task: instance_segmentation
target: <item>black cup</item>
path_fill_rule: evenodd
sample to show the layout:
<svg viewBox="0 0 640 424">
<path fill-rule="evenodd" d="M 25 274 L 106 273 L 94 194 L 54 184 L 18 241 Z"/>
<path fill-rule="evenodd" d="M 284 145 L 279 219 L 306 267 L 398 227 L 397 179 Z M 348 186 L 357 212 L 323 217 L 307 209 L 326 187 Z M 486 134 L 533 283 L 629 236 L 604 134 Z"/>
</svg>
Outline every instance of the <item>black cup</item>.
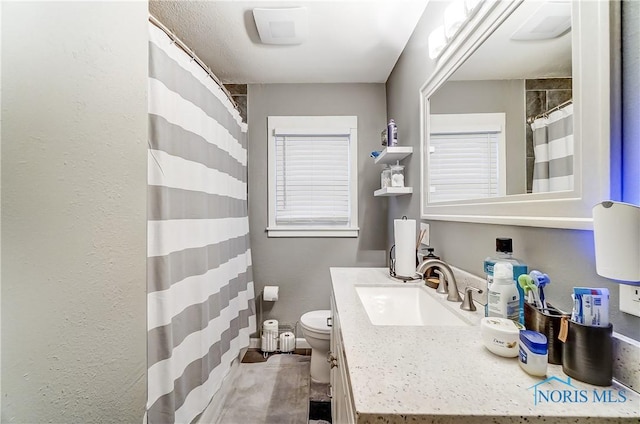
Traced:
<svg viewBox="0 0 640 424">
<path fill-rule="evenodd" d="M 548 363 L 555 364 L 562 364 L 563 343 L 558 339 L 562 318 L 564 315 L 548 303 L 546 310 L 541 311 L 537 308 L 525 302 L 524 317 L 526 329 L 536 331 L 542 333 L 547 337 L 548 351 Z"/>
<path fill-rule="evenodd" d="M 562 359 L 563 370 L 565 374 L 580 381 L 599 386 L 610 386 L 612 381 L 613 352 L 612 332 L 614 327 L 610 324 L 606 327 L 596 327 L 579 324 L 568 320 L 568 333 L 563 349 Z"/>
</svg>

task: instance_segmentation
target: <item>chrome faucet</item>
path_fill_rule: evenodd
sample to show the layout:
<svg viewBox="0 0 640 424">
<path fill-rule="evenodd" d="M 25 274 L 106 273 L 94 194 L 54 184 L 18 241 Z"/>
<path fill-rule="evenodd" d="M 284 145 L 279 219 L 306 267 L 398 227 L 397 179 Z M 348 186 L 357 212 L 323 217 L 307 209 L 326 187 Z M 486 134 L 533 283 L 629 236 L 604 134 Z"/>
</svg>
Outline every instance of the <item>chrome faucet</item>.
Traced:
<svg viewBox="0 0 640 424">
<path fill-rule="evenodd" d="M 462 302 L 462 299 L 459 294 L 456 281 L 452 270 L 448 264 L 438 259 L 429 258 L 429 259 L 424 260 L 417 266 L 416 273 L 420 274 L 423 279 L 425 273 L 428 268 L 435 267 L 441 271 L 447 284 L 447 300 L 454 302 Z M 441 279 L 441 285 L 443 282 L 441 277 Z"/>
</svg>

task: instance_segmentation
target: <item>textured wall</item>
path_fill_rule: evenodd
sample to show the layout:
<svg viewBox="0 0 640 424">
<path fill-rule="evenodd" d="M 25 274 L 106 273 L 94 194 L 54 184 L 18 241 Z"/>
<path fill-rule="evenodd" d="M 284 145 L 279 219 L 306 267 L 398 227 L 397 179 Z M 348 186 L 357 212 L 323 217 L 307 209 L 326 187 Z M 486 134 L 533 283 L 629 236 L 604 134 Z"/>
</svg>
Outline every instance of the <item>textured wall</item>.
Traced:
<svg viewBox="0 0 640 424">
<path fill-rule="evenodd" d="M 485 257 L 495 252 L 495 237 L 512 237 L 514 244 L 514 255 L 524 260 L 531 267 L 549 273 L 553 282 L 546 291 L 548 300 L 560 307 L 570 309 L 571 302 L 569 296 L 573 286 L 609 287 L 611 294 L 611 319 L 616 331 L 640 341 L 640 319 L 618 311 L 618 284 L 596 275 L 592 231 L 566 230 L 511 226 L 431 221 L 431 244 L 443 259 L 476 275 L 483 275 L 482 263 Z M 415 150 L 420 148 L 420 132 L 419 89 L 433 72 L 436 63 L 428 59 L 428 35 L 441 21 L 442 13 L 449 2 L 430 2 L 414 33 L 387 82 L 387 97 L 388 113 L 410 138 Z M 410 197 L 403 196 L 390 200 L 388 222 L 404 214 L 412 218 L 420 219 L 420 156 L 414 154 L 407 163 L 409 184 L 414 186 L 414 194 Z M 393 240 L 392 226 L 388 226 L 388 240 Z"/>
<path fill-rule="evenodd" d="M 372 193 L 380 187 L 380 166 L 374 165 L 369 153 L 373 150 L 380 150 L 380 132 L 385 126 L 385 92 L 383 84 L 270 84 L 266 85 L 248 85 L 249 149 L 249 212 L 254 278 L 256 294 L 260 293 L 265 285 L 276 284 L 280 286 L 279 301 L 269 305 L 265 311 L 268 316 L 284 322 L 295 323 L 303 313 L 312 310 L 329 308 L 330 284 L 329 266 L 385 266 L 386 198 L 375 198 Z M 268 115 L 356 115 L 358 119 L 358 191 L 360 236 L 356 238 L 268 238 L 265 230 L 267 226 L 267 119 Z"/>
<path fill-rule="evenodd" d="M 145 399 L 146 337 L 145 327 L 147 108 L 147 2 L 4 2 L 2 14 L 2 347 L 2 422 L 134 423 L 142 420 Z"/>
</svg>

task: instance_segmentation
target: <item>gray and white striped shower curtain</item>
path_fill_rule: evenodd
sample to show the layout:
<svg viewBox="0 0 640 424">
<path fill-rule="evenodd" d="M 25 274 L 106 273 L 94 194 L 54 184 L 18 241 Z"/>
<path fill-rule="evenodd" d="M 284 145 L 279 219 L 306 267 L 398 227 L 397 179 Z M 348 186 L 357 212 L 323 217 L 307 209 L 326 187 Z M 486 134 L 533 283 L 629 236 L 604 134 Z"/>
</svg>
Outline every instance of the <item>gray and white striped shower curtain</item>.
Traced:
<svg viewBox="0 0 640 424">
<path fill-rule="evenodd" d="M 532 193 L 572 190 L 574 186 L 573 157 L 574 148 L 573 127 L 573 105 L 569 105 L 561 109 L 553 112 L 548 116 L 536 119 L 531 125 L 533 132 L 534 156 L 535 154 Z"/>
<path fill-rule="evenodd" d="M 163 31 L 150 23 L 149 62 L 148 239 L 147 277 L 148 327 L 148 386 L 147 419 L 149 423 L 191 423 L 206 408 L 241 349 L 249 345 L 249 336 L 256 328 L 247 207 L 247 165 L 246 126 L 223 92 L 199 65 L 171 41 Z"/>
</svg>

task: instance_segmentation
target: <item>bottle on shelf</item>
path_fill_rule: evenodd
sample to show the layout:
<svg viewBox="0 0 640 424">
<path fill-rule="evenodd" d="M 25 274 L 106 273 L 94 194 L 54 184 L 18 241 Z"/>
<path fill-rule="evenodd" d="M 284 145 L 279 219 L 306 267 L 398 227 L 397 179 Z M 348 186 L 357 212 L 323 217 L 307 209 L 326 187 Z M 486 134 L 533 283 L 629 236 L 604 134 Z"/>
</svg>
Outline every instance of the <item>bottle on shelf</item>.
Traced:
<svg viewBox="0 0 640 424">
<path fill-rule="evenodd" d="M 390 120 L 387 126 L 387 146 L 393 147 L 398 145 L 398 135 L 397 126 L 394 120 L 395 119 L 390 119 Z"/>
</svg>

